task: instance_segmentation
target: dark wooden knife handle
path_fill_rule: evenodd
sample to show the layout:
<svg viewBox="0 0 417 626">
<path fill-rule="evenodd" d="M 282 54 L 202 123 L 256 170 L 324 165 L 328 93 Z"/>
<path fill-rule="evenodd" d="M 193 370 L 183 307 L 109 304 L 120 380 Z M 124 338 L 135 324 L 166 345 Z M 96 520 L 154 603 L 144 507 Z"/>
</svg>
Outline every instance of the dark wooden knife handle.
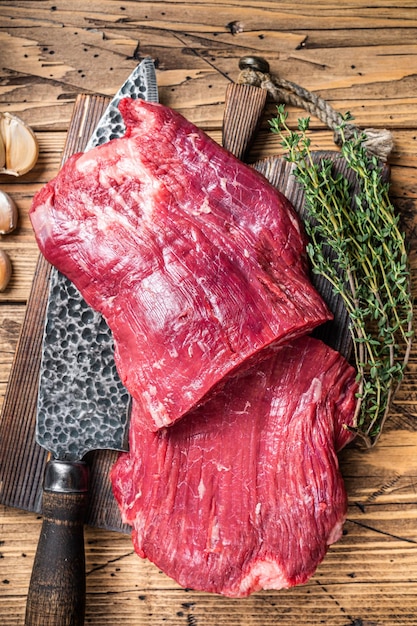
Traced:
<svg viewBox="0 0 417 626">
<path fill-rule="evenodd" d="M 246 84 L 230 83 L 226 90 L 222 132 L 222 145 L 231 152 L 239 159 L 244 161 L 248 151 L 259 128 L 267 97 L 267 91 L 262 88 Z"/>
<path fill-rule="evenodd" d="M 74 463 L 52 460 L 46 466 L 43 496 L 43 520 L 29 588 L 26 611 L 25 626 L 80 626 L 84 625 L 85 609 L 85 562 L 84 539 L 84 522 L 87 503 L 88 479 L 88 466 L 83 462 Z"/>
</svg>

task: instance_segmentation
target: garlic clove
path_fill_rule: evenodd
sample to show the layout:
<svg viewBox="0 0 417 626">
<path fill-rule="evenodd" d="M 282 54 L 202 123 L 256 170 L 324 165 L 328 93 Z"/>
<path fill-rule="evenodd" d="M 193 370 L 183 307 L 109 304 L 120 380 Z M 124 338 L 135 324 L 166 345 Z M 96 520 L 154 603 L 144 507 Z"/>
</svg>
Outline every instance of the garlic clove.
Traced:
<svg viewBox="0 0 417 626">
<path fill-rule="evenodd" d="M 12 267 L 10 259 L 8 255 L 4 250 L 0 250 L 0 292 L 5 291 L 9 283 L 12 273 Z"/>
<path fill-rule="evenodd" d="M 0 173 L 19 176 L 29 171 L 35 164 L 38 158 L 39 150 L 37 139 L 32 129 L 17 116 L 6 112 L 7 113 L 0 113 L 0 135 L 3 146 L 3 150 L 0 145 Z M 2 160 L 2 152 L 5 152 Z M 3 165 L 1 164 L 3 159 Z"/>
<path fill-rule="evenodd" d="M 16 227 L 18 219 L 18 210 L 16 205 L 12 198 L 5 192 L 0 189 L 0 234 L 4 235 L 9 233 L 13 231 Z"/>
</svg>

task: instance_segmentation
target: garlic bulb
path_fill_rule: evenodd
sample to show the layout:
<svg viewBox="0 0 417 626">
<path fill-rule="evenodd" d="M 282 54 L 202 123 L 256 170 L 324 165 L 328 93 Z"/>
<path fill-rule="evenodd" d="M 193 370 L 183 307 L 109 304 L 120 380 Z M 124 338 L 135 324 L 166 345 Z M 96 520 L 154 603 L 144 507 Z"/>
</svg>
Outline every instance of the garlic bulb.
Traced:
<svg viewBox="0 0 417 626">
<path fill-rule="evenodd" d="M 7 193 L 0 190 L 0 234 L 7 234 L 11 232 L 16 228 L 18 217 L 18 211 L 15 203 L 11 197 Z"/>
<path fill-rule="evenodd" d="M 37 139 L 32 129 L 16 115 L 0 112 L 0 173 L 19 176 L 29 171 L 35 164 L 37 160 L 39 151 Z"/>
<path fill-rule="evenodd" d="M 3 292 L 7 287 L 11 277 L 12 271 L 12 267 L 10 259 L 7 253 L 0 249 L 0 292 Z"/>
</svg>

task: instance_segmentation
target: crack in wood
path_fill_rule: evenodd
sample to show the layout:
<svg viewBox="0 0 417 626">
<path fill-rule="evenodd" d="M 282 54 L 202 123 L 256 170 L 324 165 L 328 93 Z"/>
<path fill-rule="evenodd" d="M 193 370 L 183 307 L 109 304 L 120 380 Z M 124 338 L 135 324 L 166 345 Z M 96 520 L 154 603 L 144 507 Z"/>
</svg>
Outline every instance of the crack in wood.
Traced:
<svg viewBox="0 0 417 626">
<path fill-rule="evenodd" d="M 200 54 L 196 48 L 191 47 L 185 42 L 180 37 L 177 32 L 172 31 L 172 35 L 183 45 L 196 56 L 207 64 L 218 73 L 229 81 L 233 82 L 231 78 L 226 74 L 219 69 L 215 64 L 206 57 Z"/>
<path fill-rule="evenodd" d="M 86 576 L 88 576 L 93 573 L 100 570 L 105 569 L 107 566 L 120 561 L 126 558 L 131 556 L 135 553 L 134 550 L 128 552 L 113 559 L 111 559 L 107 561 L 101 565 L 98 565 L 94 567 L 87 571 L 86 572 Z"/>
<path fill-rule="evenodd" d="M 80 87 L 71 83 L 53 78 L 46 77 L 31 73 L 26 73 L 21 71 L 17 71 L 11 68 L 5 67 L 2 69 L 9 72 L 11 76 L 19 78 L 25 78 L 29 83 L 33 83 L 37 85 L 40 83 L 50 85 L 55 85 L 67 89 L 74 89 L 74 96 L 80 93 L 97 96 L 107 96 L 107 94 L 101 93 L 95 90 L 92 90 L 85 87 Z"/>
<path fill-rule="evenodd" d="M 354 520 L 350 518 L 347 518 L 346 521 L 355 524 L 368 530 L 370 530 L 376 533 L 384 535 L 393 539 L 397 539 L 397 540 L 417 545 L 417 540 L 405 537 L 402 537 L 374 527 L 365 523 Z"/>
</svg>

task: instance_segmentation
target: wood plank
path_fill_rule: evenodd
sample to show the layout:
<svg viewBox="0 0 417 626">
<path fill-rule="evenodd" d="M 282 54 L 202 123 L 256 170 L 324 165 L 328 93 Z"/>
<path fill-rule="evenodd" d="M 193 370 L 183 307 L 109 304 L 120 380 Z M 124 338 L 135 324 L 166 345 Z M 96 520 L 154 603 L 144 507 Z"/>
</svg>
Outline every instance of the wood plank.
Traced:
<svg viewBox="0 0 417 626">
<path fill-rule="evenodd" d="M 315 625 L 319 623 L 342 626 L 359 619 L 367 620 L 372 605 L 372 619 L 381 624 L 391 624 L 395 618 L 402 626 L 415 623 L 415 582 L 417 575 L 417 542 L 404 542 L 408 537 L 404 534 L 400 539 L 371 530 L 354 522 L 360 521 L 368 525 L 377 525 L 371 511 L 366 518 L 353 500 L 361 495 L 354 487 L 359 481 L 354 481 L 346 528 L 346 533 L 340 542 L 334 545 L 312 579 L 307 585 L 284 592 L 262 592 L 244 600 L 232 600 L 209 594 L 182 590 L 149 562 L 140 560 L 133 553 L 129 537 L 116 533 L 86 529 L 87 586 L 88 596 L 86 623 L 113 625 L 115 613 L 120 624 L 142 624 L 146 626 L 161 626 L 166 622 L 180 625 L 188 623 L 218 625 L 227 617 L 227 623 L 242 626 L 252 623 L 275 624 L 281 621 L 286 624 Z M 2 519 L 2 540 L 0 566 L 0 578 L 2 589 L 0 597 L 0 613 L 2 602 L 12 607 L 13 623 L 22 624 L 24 601 L 35 549 L 32 536 L 40 531 L 40 521 L 35 515 L 5 509 Z M 375 497 L 385 499 L 384 511 L 388 520 L 391 516 L 389 502 L 395 503 L 399 483 L 391 480 L 384 493 Z M 386 452 L 380 453 L 375 449 L 366 457 L 371 459 L 369 465 L 382 468 Z M 416 526 L 416 513 L 403 508 L 409 531 Z M 358 454 L 359 466 L 363 468 L 361 476 L 364 486 L 368 469 L 363 466 L 363 456 Z M 410 469 L 415 473 L 414 465 L 403 462 L 402 467 L 406 474 Z M 14 540 L 16 525 L 21 528 L 19 545 Z M 393 445 L 389 437 L 386 445 Z M 377 485 L 378 475 L 373 478 Z M 13 566 L 18 560 L 19 568 Z"/>
<path fill-rule="evenodd" d="M 225 88 L 229 79 L 236 80 L 238 73 L 238 58 L 245 54 L 262 54 L 268 58 L 273 73 L 296 82 L 319 93 L 344 112 L 347 102 L 360 125 L 372 119 L 375 127 L 385 123 L 389 105 L 392 126 L 405 128 L 412 125 L 415 104 L 416 74 L 410 70 L 414 63 L 416 46 L 412 38 L 417 19 L 417 7 L 409 5 L 405 8 L 383 6 L 382 2 L 356 11 L 328 1 L 310 7 L 300 0 L 292 4 L 254 1 L 243 7 L 240 2 L 216 3 L 208 8 L 206 2 L 126 2 L 118 6 L 109 0 L 85 4 L 64 0 L 51 11 L 51 4 L 32 0 L 23 2 L 3 2 L 0 6 L 0 47 L 9 52 L 0 70 L 4 78 L 0 93 L 0 110 L 14 110 L 38 129 L 67 129 L 75 97 L 80 93 L 114 94 L 140 58 L 149 55 L 157 60 L 161 101 L 186 114 L 189 119 L 208 129 L 221 126 Z M 234 36 L 227 25 L 237 20 L 243 29 Z M 179 9 L 183 12 L 181 21 L 177 19 Z"/>
</svg>

